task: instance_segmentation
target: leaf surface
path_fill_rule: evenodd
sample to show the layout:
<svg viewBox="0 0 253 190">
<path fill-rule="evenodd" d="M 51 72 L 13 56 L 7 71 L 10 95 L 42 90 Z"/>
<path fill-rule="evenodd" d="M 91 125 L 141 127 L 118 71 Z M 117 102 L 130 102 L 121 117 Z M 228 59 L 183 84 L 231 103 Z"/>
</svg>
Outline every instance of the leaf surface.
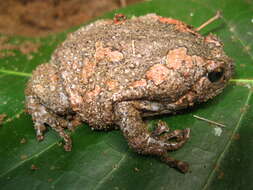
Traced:
<svg viewBox="0 0 253 190">
<path fill-rule="evenodd" d="M 211 32 L 217 34 L 225 44 L 225 52 L 235 60 L 236 70 L 233 80 L 221 95 L 182 114 L 174 116 L 161 116 L 156 119 L 147 121 L 152 126 L 156 120 L 161 119 L 169 123 L 172 128 L 183 128 L 190 127 L 192 132 L 190 141 L 181 149 L 170 154 L 174 157 L 189 162 L 192 171 L 184 175 L 168 167 L 153 157 L 137 155 L 129 149 L 120 131 L 104 132 L 93 132 L 85 123 L 72 134 L 74 146 L 72 152 L 65 152 L 61 146 L 59 137 L 51 130 L 47 133 L 44 141 L 40 142 L 36 141 L 31 117 L 24 112 L 24 91 L 26 83 L 37 65 L 47 62 L 56 46 L 64 40 L 69 31 L 44 38 L 31 39 L 20 37 L 13 37 L 10 43 L 20 43 L 24 41 L 32 41 L 41 45 L 37 53 L 32 54 L 32 58 L 17 51 L 15 56 L 0 58 L 0 113 L 7 113 L 7 118 L 0 127 L 0 187 L 5 190 L 10 189 L 105 189 L 221 189 L 253 189 L 252 175 L 253 167 L 252 155 L 253 143 L 251 136 L 253 129 L 252 120 L 253 108 L 252 88 L 253 82 L 253 17 L 252 13 L 253 9 L 252 1 L 223 0 L 217 1 L 205 0 L 201 1 L 193 0 L 156 0 L 135 5 L 104 15 L 112 19 L 115 12 L 123 13 L 129 17 L 153 13 L 182 20 L 196 28 L 213 15 L 220 9 L 223 13 L 223 18 L 205 28 L 202 32 L 205 35 Z M 226 126 L 219 135 L 217 127 L 195 119 L 194 114 L 225 124 Z"/>
</svg>

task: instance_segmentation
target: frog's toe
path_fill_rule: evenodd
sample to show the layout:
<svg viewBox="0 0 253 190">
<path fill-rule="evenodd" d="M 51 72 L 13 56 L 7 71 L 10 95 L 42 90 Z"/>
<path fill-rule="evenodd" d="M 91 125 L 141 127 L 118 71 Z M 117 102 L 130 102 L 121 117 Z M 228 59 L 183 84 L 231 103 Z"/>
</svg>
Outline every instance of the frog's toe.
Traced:
<svg viewBox="0 0 253 190">
<path fill-rule="evenodd" d="M 163 135 L 161 134 L 166 133 L 170 131 L 170 128 L 168 126 L 166 122 L 159 120 L 157 124 L 156 123 L 156 127 L 155 129 L 151 134 L 151 136 L 155 137 L 158 136 Z"/>
<path fill-rule="evenodd" d="M 64 146 L 64 150 L 67 151 L 71 151 L 72 147 L 72 141 L 69 135 L 64 131 L 64 127 L 63 127 L 60 125 L 55 125 L 53 124 L 51 125 L 52 129 L 53 129 L 58 133 L 61 138 L 63 138 L 64 142 L 65 142 Z"/>
<path fill-rule="evenodd" d="M 42 141 L 44 138 L 44 131 L 46 130 L 46 126 L 45 128 L 44 124 L 40 124 L 36 123 L 34 127 L 35 127 L 36 135 L 36 137 L 38 141 Z"/>
<path fill-rule="evenodd" d="M 32 97 L 28 97 L 28 101 L 27 106 L 28 111 L 32 116 L 33 120 L 35 124 L 34 126 L 36 133 L 37 140 L 41 141 L 42 140 L 44 139 L 44 132 L 46 131 L 47 127 L 48 126 L 49 126 L 58 133 L 61 138 L 63 138 L 63 139 L 65 143 L 64 148 L 66 151 L 70 151 L 72 146 L 72 142 L 70 137 L 64 130 L 65 128 L 69 129 L 73 127 L 77 122 L 67 120 L 55 114 L 50 112 L 44 105 L 42 105 L 38 102 Z"/>
<path fill-rule="evenodd" d="M 183 161 L 177 160 L 171 157 L 167 154 L 163 154 L 160 158 L 162 158 L 160 159 L 171 167 L 175 168 L 181 172 L 183 173 L 187 173 L 189 169 L 189 165 L 188 163 Z"/>
<path fill-rule="evenodd" d="M 165 143 L 165 146 L 167 150 L 176 150 L 180 148 L 186 143 L 190 136 L 190 130 L 188 127 L 187 129 L 181 130 L 175 130 L 169 133 L 167 133 L 160 137 L 160 140 L 165 141 L 169 141 Z M 170 141 L 168 140 L 172 140 L 175 139 L 175 141 Z"/>
<path fill-rule="evenodd" d="M 178 142 L 180 142 L 180 141 L 189 139 L 190 135 L 190 129 L 188 128 L 181 130 L 178 129 L 165 134 L 161 136 L 161 139 L 168 140 L 174 139 Z"/>
<path fill-rule="evenodd" d="M 168 132 L 167 130 L 163 130 L 163 131 L 159 129 L 159 132 L 156 131 L 156 130 L 152 132 L 151 137 L 162 143 L 166 148 L 168 150 L 176 150 L 180 148 L 186 143 L 190 136 L 190 130 L 188 127 L 187 129 L 179 130 L 179 129 L 172 131 Z"/>
</svg>

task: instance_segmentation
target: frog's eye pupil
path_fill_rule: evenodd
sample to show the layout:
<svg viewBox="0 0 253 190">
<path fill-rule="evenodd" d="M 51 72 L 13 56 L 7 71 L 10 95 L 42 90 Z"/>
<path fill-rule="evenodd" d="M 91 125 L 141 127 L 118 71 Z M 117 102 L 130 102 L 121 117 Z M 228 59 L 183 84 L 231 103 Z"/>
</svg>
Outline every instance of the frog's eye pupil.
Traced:
<svg viewBox="0 0 253 190">
<path fill-rule="evenodd" d="M 207 76 L 211 83 L 212 81 L 212 83 L 215 82 L 219 81 L 222 77 L 224 73 L 224 70 L 222 69 L 218 71 L 213 71 L 208 73 Z"/>
</svg>

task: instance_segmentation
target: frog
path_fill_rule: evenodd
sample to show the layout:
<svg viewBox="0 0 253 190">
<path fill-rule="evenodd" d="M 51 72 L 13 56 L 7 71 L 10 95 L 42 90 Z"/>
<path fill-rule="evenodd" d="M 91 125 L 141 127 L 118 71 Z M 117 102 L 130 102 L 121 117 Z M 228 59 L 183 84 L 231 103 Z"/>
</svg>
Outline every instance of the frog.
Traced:
<svg viewBox="0 0 253 190">
<path fill-rule="evenodd" d="M 172 115 L 206 101 L 220 94 L 227 85 L 233 73 L 234 67 L 233 61 L 224 51 L 224 44 L 214 33 L 203 37 L 198 30 L 181 21 L 152 13 L 145 15 L 128 19 L 123 15 L 117 15 L 112 19 L 102 19 L 89 24 L 68 35 L 66 40 L 55 49 L 50 60 L 38 66 L 34 71 L 26 86 L 25 93 L 26 110 L 32 117 L 38 141 L 44 140 L 44 134 L 49 126 L 64 140 L 64 149 L 70 152 L 72 148 L 72 141 L 68 132 L 85 122 L 94 130 L 120 130 L 132 150 L 140 154 L 155 156 L 168 165 L 184 173 L 189 170 L 189 164 L 184 161 L 178 160 L 170 156 L 168 152 L 177 150 L 184 146 L 190 137 L 190 128 L 171 130 L 165 121 L 158 121 L 153 130 L 149 130 L 145 119 L 154 116 L 167 114 Z"/>
</svg>

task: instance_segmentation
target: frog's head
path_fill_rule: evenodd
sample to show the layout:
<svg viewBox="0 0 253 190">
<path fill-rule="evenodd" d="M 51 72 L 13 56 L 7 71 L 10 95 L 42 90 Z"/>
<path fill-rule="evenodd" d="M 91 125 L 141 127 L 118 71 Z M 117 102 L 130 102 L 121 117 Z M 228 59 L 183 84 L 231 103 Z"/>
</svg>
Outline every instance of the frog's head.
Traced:
<svg viewBox="0 0 253 190">
<path fill-rule="evenodd" d="M 193 88 L 197 96 L 197 101 L 200 102 L 206 101 L 211 98 L 212 98 L 222 92 L 222 91 L 225 87 L 233 74 L 234 66 L 232 59 L 227 56 L 224 51 L 222 42 L 215 36 L 211 34 L 206 37 L 205 38 L 205 42 L 208 48 L 207 48 L 210 53 L 207 60 L 205 60 L 204 69 L 204 73 L 198 80 L 195 84 Z"/>
</svg>

